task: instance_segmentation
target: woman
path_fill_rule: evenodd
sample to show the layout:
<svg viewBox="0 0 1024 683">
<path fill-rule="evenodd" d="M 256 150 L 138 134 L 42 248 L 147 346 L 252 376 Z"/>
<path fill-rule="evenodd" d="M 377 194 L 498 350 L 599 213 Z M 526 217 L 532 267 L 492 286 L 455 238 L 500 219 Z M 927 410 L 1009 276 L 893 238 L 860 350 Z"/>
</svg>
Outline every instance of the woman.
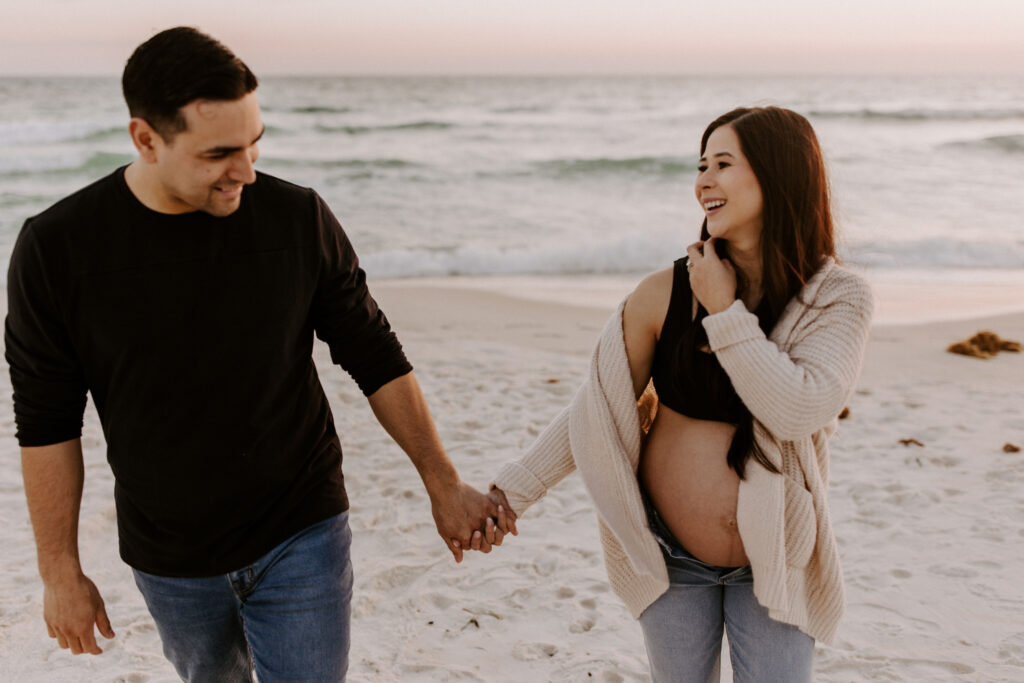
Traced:
<svg viewBox="0 0 1024 683">
<path fill-rule="evenodd" d="M 517 516 L 576 467 L 597 507 L 610 583 L 642 626 L 655 681 L 717 681 L 723 630 L 727 631 L 735 681 L 810 681 L 814 641 L 832 642 L 843 609 L 842 578 L 827 505 L 828 441 L 859 374 L 870 324 L 872 297 L 864 280 L 836 264 L 828 185 L 818 142 L 808 120 L 789 110 L 769 107 L 733 110 L 712 122 L 704 133 L 695 191 L 706 215 L 699 241 L 687 247 L 687 257 L 643 280 L 610 320 L 595 352 L 588 378 L 570 406 L 546 429 L 522 459 L 501 469 L 492 486 L 492 499 Z M 652 425 L 644 436 L 636 404 L 651 379 L 659 401 Z"/>
</svg>

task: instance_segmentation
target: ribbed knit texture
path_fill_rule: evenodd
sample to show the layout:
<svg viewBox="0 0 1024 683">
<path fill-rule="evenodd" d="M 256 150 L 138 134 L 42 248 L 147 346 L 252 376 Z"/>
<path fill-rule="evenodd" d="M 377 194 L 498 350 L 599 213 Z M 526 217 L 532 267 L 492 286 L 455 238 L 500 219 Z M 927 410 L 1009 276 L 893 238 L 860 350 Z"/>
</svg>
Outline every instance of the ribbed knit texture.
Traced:
<svg viewBox="0 0 1024 683">
<path fill-rule="evenodd" d="M 779 477 L 750 460 L 739 488 L 737 516 L 739 531 L 753 571 L 755 595 L 776 620 L 792 624 L 821 642 L 833 643 L 844 606 L 842 575 L 828 511 L 828 440 L 837 428 L 837 417 L 856 385 L 869 332 L 873 301 L 866 281 L 828 260 L 785 309 L 769 338 L 739 300 L 723 312 L 704 318 L 709 343 L 754 418 L 754 438 L 761 449 L 783 474 Z M 512 510 L 519 516 L 577 467 L 597 508 L 606 566 L 612 588 L 636 618 L 668 588 L 667 568 L 647 521 L 636 477 L 642 439 L 622 331 L 623 301 L 605 327 L 592 358 L 589 374 L 569 406 L 548 426 L 520 460 L 503 466 L 493 483 L 504 491 Z"/>
</svg>

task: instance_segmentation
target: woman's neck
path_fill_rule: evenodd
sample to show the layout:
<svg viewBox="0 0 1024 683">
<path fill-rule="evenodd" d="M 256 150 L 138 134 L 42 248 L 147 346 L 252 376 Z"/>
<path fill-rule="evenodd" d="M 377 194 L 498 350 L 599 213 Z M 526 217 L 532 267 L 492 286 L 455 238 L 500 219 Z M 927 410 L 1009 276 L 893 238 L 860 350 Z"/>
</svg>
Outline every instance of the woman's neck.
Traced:
<svg viewBox="0 0 1024 683">
<path fill-rule="evenodd" d="M 738 245 L 729 243 L 728 257 L 738 272 L 741 289 L 739 293 L 748 310 L 754 310 L 760 301 L 762 293 L 762 264 L 759 244 L 745 245 Z"/>
</svg>

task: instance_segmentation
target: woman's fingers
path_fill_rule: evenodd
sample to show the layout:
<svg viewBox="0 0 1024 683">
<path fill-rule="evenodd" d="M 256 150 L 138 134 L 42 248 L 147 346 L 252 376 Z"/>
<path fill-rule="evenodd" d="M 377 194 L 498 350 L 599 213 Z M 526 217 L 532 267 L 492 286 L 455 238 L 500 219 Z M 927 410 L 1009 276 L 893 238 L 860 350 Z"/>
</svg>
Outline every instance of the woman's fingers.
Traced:
<svg viewBox="0 0 1024 683">
<path fill-rule="evenodd" d="M 500 527 L 500 525 L 492 518 L 488 518 L 486 521 L 486 526 L 485 539 L 493 546 L 499 546 L 502 544 L 505 533 Z"/>
<path fill-rule="evenodd" d="M 702 250 L 705 242 L 699 241 L 688 246 L 686 249 L 687 254 L 690 260 L 690 264 L 694 264 L 700 260 L 703 256 L 703 252 Z"/>
<path fill-rule="evenodd" d="M 518 532 L 516 524 L 516 516 L 512 511 L 507 509 L 503 506 L 499 504 L 499 522 L 506 533 L 511 533 L 518 536 Z"/>
<path fill-rule="evenodd" d="M 505 533 L 509 533 L 511 529 L 510 528 L 508 516 L 505 512 L 504 506 L 499 504 L 498 507 L 497 526 Z"/>
</svg>

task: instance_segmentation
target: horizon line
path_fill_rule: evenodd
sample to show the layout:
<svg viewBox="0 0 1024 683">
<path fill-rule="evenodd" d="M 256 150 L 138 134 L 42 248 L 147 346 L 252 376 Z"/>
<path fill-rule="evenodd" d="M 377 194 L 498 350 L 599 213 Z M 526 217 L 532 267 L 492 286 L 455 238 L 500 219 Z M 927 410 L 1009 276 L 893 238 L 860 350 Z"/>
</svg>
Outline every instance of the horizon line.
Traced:
<svg viewBox="0 0 1024 683">
<path fill-rule="evenodd" d="M 1017 70 L 998 71 L 992 70 L 968 71 L 939 70 L 933 71 L 888 71 L 884 72 L 866 71 L 717 71 L 572 71 L 558 72 L 550 71 L 494 72 L 448 72 L 354 71 L 350 72 L 280 71 L 272 70 L 257 74 L 258 78 L 380 78 L 549 78 L 553 79 L 574 78 L 811 78 L 841 77 L 848 78 L 876 78 L 1009 77 L 1024 78 L 1024 72 Z M 0 73 L 0 79 L 63 78 L 121 78 L 121 72 L 69 73 L 56 72 L 12 73 Z"/>
</svg>

